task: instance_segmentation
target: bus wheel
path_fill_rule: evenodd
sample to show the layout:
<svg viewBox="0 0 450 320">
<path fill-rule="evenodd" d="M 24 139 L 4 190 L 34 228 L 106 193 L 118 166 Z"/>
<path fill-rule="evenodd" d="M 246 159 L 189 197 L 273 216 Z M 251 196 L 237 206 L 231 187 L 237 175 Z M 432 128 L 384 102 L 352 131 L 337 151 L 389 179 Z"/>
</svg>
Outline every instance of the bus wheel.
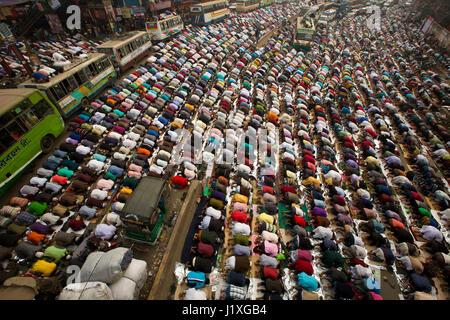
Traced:
<svg viewBox="0 0 450 320">
<path fill-rule="evenodd" d="M 83 108 L 85 108 L 89 106 L 89 100 L 87 98 L 83 98 L 81 101 L 81 104 Z"/>
<path fill-rule="evenodd" d="M 51 152 L 53 148 L 55 139 L 52 135 L 47 135 L 42 138 L 40 143 L 42 152 L 46 154 Z"/>
</svg>

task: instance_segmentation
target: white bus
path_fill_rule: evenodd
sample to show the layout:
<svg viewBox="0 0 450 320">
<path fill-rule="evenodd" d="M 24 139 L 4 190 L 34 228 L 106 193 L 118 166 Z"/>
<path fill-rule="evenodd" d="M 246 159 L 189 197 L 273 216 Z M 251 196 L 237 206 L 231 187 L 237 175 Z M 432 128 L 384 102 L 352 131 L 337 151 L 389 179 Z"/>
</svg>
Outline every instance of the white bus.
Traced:
<svg viewBox="0 0 450 320">
<path fill-rule="evenodd" d="M 217 0 L 193 5 L 190 7 L 190 11 L 191 23 L 194 25 L 207 25 L 219 21 L 223 20 L 230 15 L 230 11 L 228 8 L 228 0 Z"/>
<path fill-rule="evenodd" d="M 146 29 L 150 36 L 152 41 L 156 42 L 164 40 L 169 38 L 173 35 L 180 32 L 184 29 L 184 25 L 182 19 L 179 15 L 173 14 L 172 13 L 168 15 L 161 15 L 161 19 L 146 22 Z"/>
<path fill-rule="evenodd" d="M 238 0 L 237 2 L 237 6 L 236 10 L 240 12 L 247 12 L 253 10 L 254 10 L 260 7 L 260 0 Z"/>
<path fill-rule="evenodd" d="M 132 31 L 125 35 L 112 40 L 108 41 L 97 47 L 97 51 L 106 54 L 110 57 L 114 64 L 119 66 L 121 71 L 125 71 L 134 65 L 134 63 L 148 54 L 152 44 L 148 33 L 144 31 Z"/>
<path fill-rule="evenodd" d="M 107 55 L 100 53 L 94 53 L 76 64 L 70 69 L 53 77 L 47 82 L 37 82 L 30 80 L 20 84 L 18 88 L 32 88 L 39 89 L 45 93 L 49 99 L 59 110 L 62 116 L 66 118 L 68 117 L 80 108 L 80 106 L 86 107 L 94 96 L 111 83 L 112 79 L 116 77 L 116 72 L 110 60 Z"/>
</svg>

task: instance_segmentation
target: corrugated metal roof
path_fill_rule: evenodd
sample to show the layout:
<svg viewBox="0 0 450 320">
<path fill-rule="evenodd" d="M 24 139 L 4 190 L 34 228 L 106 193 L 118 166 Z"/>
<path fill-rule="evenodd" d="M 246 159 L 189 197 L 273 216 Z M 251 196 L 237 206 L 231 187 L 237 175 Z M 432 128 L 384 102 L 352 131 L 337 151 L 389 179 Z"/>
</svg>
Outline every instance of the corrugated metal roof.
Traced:
<svg viewBox="0 0 450 320">
<path fill-rule="evenodd" d="M 158 206 L 159 201 L 166 185 L 166 181 L 162 179 L 158 178 L 152 177 L 147 176 L 142 178 L 135 190 L 132 192 L 131 196 L 126 203 L 120 214 L 123 218 L 127 215 L 136 215 L 141 222 L 142 220 L 147 221 L 151 218 L 155 210 Z"/>
</svg>

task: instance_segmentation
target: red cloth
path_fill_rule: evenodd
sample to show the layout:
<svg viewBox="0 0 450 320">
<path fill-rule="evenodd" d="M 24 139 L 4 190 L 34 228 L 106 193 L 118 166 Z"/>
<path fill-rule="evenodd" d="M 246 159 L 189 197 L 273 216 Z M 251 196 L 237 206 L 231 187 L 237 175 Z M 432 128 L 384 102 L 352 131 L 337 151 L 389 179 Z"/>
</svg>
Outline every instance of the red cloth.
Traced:
<svg viewBox="0 0 450 320">
<path fill-rule="evenodd" d="M 338 195 L 334 195 L 336 196 L 333 196 L 333 201 L 339 205 L 341 206 L 345 206 L 346 203 L 345 198 L 342 197 Z"/>
<path fill-rule="evenodd" d="M 377 135 L 372 129 L 368 128 L 364 130 L 366 131 L 366 132 L 372 136 L 372 138 L 375 138 Z"/>
<path fill-rule="evenodd" d="M 180 188 L 184 188 L 187 184 L 187 178 L 183 177 L 177 175 L 172 178 L 172 182 Z"/>
<path fill-rule="evenodd" d="M 300 273 L 303 272 L 311 276 L 312 275 L 314 271 L 312 266 L 310 262 L 305 260 L 296 260 L 295 263 L 294 267 L 296 271 Z"/>
<path fill-rule="evenodd" d="M 371 142 L 367 141 L 363 141 L 362 144 L 364 147 L 370 147 L 374 148 L 374 146 Z"/>
<path fill-rule="evenodd" d="M 353 266 L 358 264 L 364 267 L 368 267 L 367 266 L 361 259 L 356 258 L 352 258 L 349 262 L 349 265 Z"/>
<path fill-rule="evenodd" d="M 415 200 L 422 202 L 423 202 L 423 198 L 419 193 L 412 191 L 411 192 Z"/>
<path fill-rule="evenodd" d="M 262 187 L 263 193 L 268 193 L 273 195 L 274 193 L 273 188 L 268 186 L 264 186 Z"/>
<path fill-rule="evenodd" d="M 350 149 L 355 150 L 355 148 L 352 142 L 346 141 L 343 145 L 343 147 L 349 148 Z"/>
<path fill-rule="evenodd" d="M 264 276 L 264 278 L 270 278 L 274 280 L 277 280 L 278 278 L 278 270 L 276 269 L 265 266 L 264 266 L 263 270 Z"/>
<path fill-rule="evenodd" d="M 232 220 L 243 223 L 246 223 L 248 218 L 246 214 L 241 212 L 235 211 L 236 212 L 232 212 L 231 216 Z"/>
<path fill-rule="evenodd" d="M 252 169 L 253 169 L 253 162 L 252 164 L 248 158 L 245 158 L 245 165 L 246 165 Z"/>
<path fill-rule="evenodd" d="M 59 185 L 63 185 L 67 183 L 68 179 L 68 178 L 57 175 L 56 175 L 52 177 L 52 182 L 58 183 Z"/>
<path fill-rule="evenodd" d="M 302 163 L 309 162 L 313 164 L 315 164 L 315 160 L 312 156 L 308 155 L 304 155 L 302 161 Z"/>
<path fill-rule="evenodd" d="M 197 246 L 197 252 L 201 257 L 206 258 L 210 258 L 214 253 L 214 248 L 211 244 L 207 244 L 202 242 L 199 242 Z"/>
<path fill-rule="evenodd" d="M 401 222 L 395 219 L 390 219 L 390 221 L 393 227 L 396 228 L 405 229 L 405 225 Z"/>
<path fill-rule="evenodd" d="M 307 224 L 305 219 L 302 217 L 300 217 L 296 215 L 294 215 L 294 220 L 296 225 L 299 225 L 304 228 Z"/>
<path fill-rule="evenodd" d="M 291 192 L 295 194 L 296 194 L 297 190 L 296 192 L 296 189 L 291 186 L 283 186 L 281 189 L 281 193 L 283 194 L 287 192 Z"/>
<path fill-rule="evenodd" d="M 347 136 L 343 136 L 343 140 L 346 141 L 347 141 L 353 144 L 353 140 L 349 137 Z"/>
<path fill-rule="evenodd" d="M 70 220 L 68 226 L 74 230 L 74 231 L 78 231 L 83 229 L 85 226 L 83 220 L 79 220 L 74 218 Z"/>
<path fill-rule="evenodd" d="M 295 165 L 295 161 L 291 158 L 286 158 L 282 160 L 284 161 L 283 162 L 288 164 Z"/>
<path fill-rule="evenodd" d="M 380 201 L 385 202 L 393 202 L 393 199 L 389 196 L 388 195 L 383 193 L 383 195 L 382 193 L 379 197 Z"/>
</svg>

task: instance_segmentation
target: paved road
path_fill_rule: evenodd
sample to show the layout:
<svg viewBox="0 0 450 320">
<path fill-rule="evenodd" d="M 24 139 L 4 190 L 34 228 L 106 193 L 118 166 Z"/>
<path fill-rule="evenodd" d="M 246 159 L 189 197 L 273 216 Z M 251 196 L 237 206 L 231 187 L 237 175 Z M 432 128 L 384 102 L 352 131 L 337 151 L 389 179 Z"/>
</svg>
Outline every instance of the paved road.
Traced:
<svg viewBox="0 0 450 320">
<path fill-rule="evenodd" d="M 148 297 L 149 300 L 170 300 L 175 292 L 176 284 L 176 280 L 174 272 L 175 263 L 181 261 L 181 254 L 188 231 L 195 212 L 197 207 L 197 199 L 202 196 L 203 186 L 200 180 L 193 180 L 189 188 L 189 191 L 182 206 L 178 206 L 174 204 L 176 208 L 179 208 L 179 215 L 175 227 L 170 231 L 171 237 L 167 244 L 161 252 L 165 252 L 164 257 L 156 262 L 153 263 L 159 267 L 158 273 L 155 278 L 151 291 Z M 142 289 L 141 296 L 144 294 Z"/>
</svg>

